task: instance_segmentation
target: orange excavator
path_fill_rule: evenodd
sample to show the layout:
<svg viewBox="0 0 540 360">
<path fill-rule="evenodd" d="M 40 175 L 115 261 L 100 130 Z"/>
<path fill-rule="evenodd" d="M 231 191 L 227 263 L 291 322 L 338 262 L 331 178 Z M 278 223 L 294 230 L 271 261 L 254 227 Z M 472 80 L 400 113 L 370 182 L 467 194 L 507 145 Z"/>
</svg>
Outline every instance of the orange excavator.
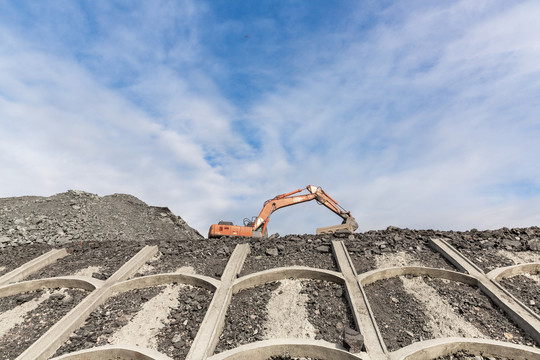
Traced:
<svg viewBox="0 0 540 360">
<path fill-rule="evenodd" d="M 208 237 L 213 238 L 224 236 L 233 236 L 252 237 L 256 238 L 267 237 L 267 227 L 270 215 L 275 211 L 281 208 L 309 201 L 314 200 L 323 205 L 341 217 L 343 221 L 341 225 L 318 228 L 316 234 L 333 233 L 337 231 L 347 231 L 351 233 L 357 229 L 358 225 L 350 213 L 344 209 L 321 188 L 309 184 L 306 188 L 309 193 L 300 195 L 294 195 L 305 189 L 299 189 L 289 193 L 279 195 L 265 202 L 263 208 L 257 217 L 249 218 L 244 218 L 244 226 L 239 226 L 227 221 L 221 221 L 210 226 Z"/>
</svg>

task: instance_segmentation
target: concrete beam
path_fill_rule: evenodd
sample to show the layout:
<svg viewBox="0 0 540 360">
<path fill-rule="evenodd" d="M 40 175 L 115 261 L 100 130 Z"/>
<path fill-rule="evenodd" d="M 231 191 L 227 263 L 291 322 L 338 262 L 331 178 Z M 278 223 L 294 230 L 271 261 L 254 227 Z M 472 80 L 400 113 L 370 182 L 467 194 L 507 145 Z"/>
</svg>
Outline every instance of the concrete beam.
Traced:
<svg viewBox="0 0 540 360">
<path fill-rule="evenodd" d="M 332 241 L 332 246 L 336 261 L 341 272 L 342 272 L 345 282 L 348 300 L 351 307 L 355 322 L 358 329 L 364 337 L 365 348 L 372 358 L 377 359 L 388 359 L 388 353 L 386 346 L 377 325 L 364 290 L 360 282 L 354 266 L 343 241 Z"/>
<path fill-rule="evenodd" d="M 233 252 L 222 275 L 220 283 L 215 293 L 188 354 L 187 353 L 186 360 L 203 360 L 212 355 L 219 340 L 219 337 L 224 326 L 226 313 L 232 297 L 232 289 L 234 281 L 242 269 L 245 260 L 250 250 L 249 244 L 238 244 Z"/>
<path fill-rule="evenodd" d="M 444 257 L 455 266 L 460 270 L 465 272 L 471 275 L 476 277 L 480 277 L 484 275 L 483 271 L 476 265 L 443 239 L 437 238 L 431 238 L 430 241 L 430 246 L 440 253 Z"/>
<path fill-rule="evenodd" d="M 24 264 L 18 268 L 0 277 L 0 285 L 3 285 L 19 281 L 34 273 L 38 271 L 42 268 L 57 261 L 59 259 L 68 255 L 66 249 L 54 249 Z"/>
</svg>

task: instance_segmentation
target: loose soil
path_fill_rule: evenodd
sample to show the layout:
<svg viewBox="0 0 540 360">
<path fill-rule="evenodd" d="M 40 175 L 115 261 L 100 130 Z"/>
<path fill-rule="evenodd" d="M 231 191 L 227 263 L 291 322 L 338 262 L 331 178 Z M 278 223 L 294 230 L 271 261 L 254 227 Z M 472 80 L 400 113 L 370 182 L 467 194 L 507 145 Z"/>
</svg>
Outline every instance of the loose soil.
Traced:
<svg viewBox="0 0 540 360">
<path fill-rule="evenodd" d="M 0 272 L 0 276 L 1 276 L 40 256 L 54 248 L 50 245 L 46 244 L 30 244 L 25 246 L 13 247 L 9 246 L 2 249 L 0 249 L 0 263 L 1 267 Z"/>
<path fill-rule="evenodd" d="M 480 337 L 528 345 L 535 345 L 534 340 L 519 328 L 477 288 L 460 283 L 426 277 L 416 278 L 407 276 L 378 281 L 365 287 L 365 289 L 381 333 L 389 350 L 393 351 L 417 341 L 443 337 Z"/>
<path fill-rule="evenodd" d="M 502 279 L 498 282 L 503 286 L 513 295 L 537 314 L 540 315 L 540 274 L 524 274 Z"/>
<path fill-rule="evenodd" d="M 79 289 L 50 289 L 35 291 L 36 295 L 32 294 L 28 296 L 29 301 L 41 296 L 43 293 L 47 293 L 42 302 L 36 307 L 24 315 L 22 321 L 11 328 L 0 340 L 0 349 L 2 349 L 0 359 L 14 359 L 48 330 L 53 325 L 57 322 L 82 300 L 87 294 L 87 292 Z"/>
<path fill-rule="evenodd" d="M 149 245 L 157 245 L 160 253 L 146 264 L 151 266 L 138 272 L 137 276 L 173 272 L 180 267 L 184 266 L 193 268 L 197 274 L 209 276 L 217 279 L 221 278 L 223 272 L 231 254 L 237 244 L 246 243 L 246 239 L 236 238 L 227 238 L 225 237 L 221 239 L 181 240 L 175 240 L 151 241 L 146 243 Z"/>
<path fill-rule="evenodd" d="M 185 285 L 167 285 L 133 290 L 115 296 L 109 299 L 91 314 L 83 326 L 70 335 L 69 339 L 57 352 L 55 356 L 92 347 L 112 344 L 119 345 L 127 343 L 150 348 L 160 351 L 173 358 L 181 358 L 185 357 L 198 330 L 211 299 L 212 294 L 206 290 Z"/>
<path fill-rule="evenodd" d="M 250 241 L 251 251 L 242 269 L 241 276 L 252 273 L 277 267 L 294 266 L 304 266 L 337 271 L 337 265 L 333 256 L 331 246 L 331 241 L 335 238 L 328 236 L 318 236 L 312 235 L 298 236 L 290 235 L 292 236 L 276 237 L 270 241 L 262 239 L 255 239 Z"/>
<path fill-rule="evenodd" d="M 533 346 L 537 345 L 535 341 L 508 318 L 506 314 L 499 308 L 485 295 L 478 288 L 463 283 L 446 281 L 424 277 L 424 281 L 435 289 L 440 296 L 451 305 L 454 311 L 458 313 L 480 330 L 484 336 L 494 340 L 506 341 L 518 344 Z"/>
<path fill-rule="evenodd" d="M 432 336 L 422 304 L 413 296 L 405 290 L 402 280 L 398 277 L 377 281 L 368 285 L 364 288 L 381 334 L 386 345 L 390 352 L 419 341 L 430 339 Z"/>
<path fill-rule="evenodd" d="M 317 280 L 302 280 L 302 293 L 307 294 L 308 298 L 307 302 L 305 306 L 308 316 L 307 320 L 313 325 L 315 334 L 315 339 L 343 345 L 343 336 L 345 328 L 350 328 L 358 331 L 355 326 L 351 309 L 346 297 L 345 287 L 335 283 Z"/>
<path fill-rule="evenodd" d="M 273 292 L 280 286 L 279 281 L 270 283 L 243 290 L 233 295 L 231 302 L 228 308 L 225 320 L 225 325 L 220 337 L 215 353 L 219 353 L 226 350 L 232 349 L 241 345 L 261 340 L 264 340 L 267 329 L 268 314 L 267 310 L 268 304 Z"/>
<path fill-rule="evenodd" d="M 74 275 L 90 267 L 99 267 L 99 272 L 95 272 L 90 275 L 93 277 L 104 281 L 108 278 L 142 249 L 144 244 L 137 242 L 120 241 L 114 242 L 102 242 L 93 240 L 93 241 L 70 243 L 66 244 L 69 255 L 58 260 L 54 263 L 47 266 L 35 273 L 27 277 L 25 280 L 62 276 Z"/>
<path fill-rule="evenodd" d="M 439 357 L 433 360 L 513 360 L 507 358 L 499 357 L 485 356 L 477 354 L 473 354 L 469 352 L 465 351 L 461 351 L 450 355 Z"/>
</svg>

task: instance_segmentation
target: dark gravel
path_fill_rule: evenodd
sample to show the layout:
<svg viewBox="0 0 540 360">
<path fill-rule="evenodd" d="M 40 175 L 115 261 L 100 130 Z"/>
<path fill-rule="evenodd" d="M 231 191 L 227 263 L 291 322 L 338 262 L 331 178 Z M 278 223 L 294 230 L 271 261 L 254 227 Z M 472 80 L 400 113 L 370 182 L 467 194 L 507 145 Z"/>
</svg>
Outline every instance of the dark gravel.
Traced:
<svg viewBox="0 0 540 360">
<path fill-rule="evenodd" d="M 504 278 L 500 280 L 500 284 L 505 287 L 508 291 L 527 306 L 533 310 L 536 314 L 540 315 L 540 285 L 534 280 L 523 275 L 519 275 L 512 277 L 508 278 Z"/>
<path fill-rule="evenodd" d="M 473 354 L 469 352 L 465 351 L 459 351 L 459 352 L 449 355 L 441 357 L 437 357 L 439 358 L 433 360 L 512 360 L 510 359 L 501 357 L 497 357 L 489 356 L 489 357 L 477 354 Z"/>
<path fill-rule="evenodd" d="M 64 294 L 54 294 L 42 303 L 35 309 L 26 315 L 23 322 L 17 325 L 7 334 L 0 339 L 0 359 L 14 359 L 48 330 L 53 325 L 69 312 L 73 308 L 87 295 L 87 291 L 76 289 L 65 289 Z M 43 293 L 43 289 L 35 292 L 39 297 Z M 34 294 L 30 296 L 36 297 Z"/>
<path fill-rule="evenodd" d="M 237 347 L 241 345 L 257 341 L 262 340 L 266 330 L 264 325 L 267 320 L 267 316 L 266 307 L 273 291 L 278 288 L 280 282 L 275 282 L 258 286 L 253 288 L 242 290 L 233 296 L 229 307 L 226 316 L 224 328 L 215 351 L 217 353 Z"/>
<path fill-rule="evenodd" d="M 70 191 L 48 197 L 37 197 L 33 196 L 10 198 L 0 198 L 0 247 L 18 246 L 33 243 L 46 243 L 50 245 L 62 245 L 69 242 L 97 240 L 102 241 L 142 241 L 185 238 L 198 239 L 203 238 L 197 231 L 187 225 L 183 219 L 175 215 L 166 207 L 149 206 L 134 196 L 122 194 L 115 194 L 102 197 L 81 191 Z"/>
<path fill-rule="evenodd" d="M 315 339 L 321 339 L 329 342 L 343 345 L 343 334 L 345 326 L 358 331 L 355 327 L 352 313 L 346 297 L 345 287 L 331 282 L 315 280 L 302 280 L 303 289 L 301 293 L 306 293 L 309 299 L 307 303 L 308 321 L 314 326 L 317 333 Z"/>
<path fill-rule="evenodd" d="M 251 252 L 246 260 L 241 275 L 244 275 L 260 271 L 278 267 L 293 266 L 306 266 L 337 271 L 337 265 L 333 256 L 331 246 L 331 242 L 334 238 L 330 236 L 303 235 L 305 236 L 290 235 L 282 237 L 276 237 L 268 240 L 254 239 L 249 242 L 251 247 Z"/>
<path fill-rule="evenodd" d="M 42 290 L 38 291 L 34 291 L 22 293 L 0 298 L 0 314 L 13 309 L 17 306 L 23 304 L 36 298 L 40 297 L 43 292 Z"/>
<path fill-rule="evenodd" d="M 512 228 L 514 229 L 503 228 L 495 230 L 478 231 L 474 229 L 470 231 L 462 232 L 449 232 L 452 234 L 444 234 L 450 243 L 465 255 L 484 271 L 488 272 L 498 267 L 514 265 L 511 260 L 497 254 L 498 250 L 505 250 L 514 252 L 529 251 L 540 251 L 540 227 L 533 226 L 528 228 Z"/>
<path fill-rule="evenodd" d="M 145 245 L 138 242 L 119 241 L 113 242 L 94 241 L 68 243 L 63 245 L 67 248 L 69 255 L 58 260 L 54 263 L 29 276 L 25 280 L 37 279 L 51 277 L 71 275 L 77 271 L 92 266 L 99 266 L 103 269 L 91 276 L 103 280 L 108 278 L 135 255 Z"/>
<path fill-rule="evenodd" d="M 168 322 L 165 328 L 163 328 L 157 336 L 158 344 L 158 350 L 166 354 L 173 359 L 183 359 L 187 354 L 199 329 L 212 298 L 212 293 L 204 289 L 187 286 L 181 290 L 179 297 L 180 304 L 178 308 L 172 309 L 168 317 Z"/>
<path fill-rule="evenodd" d="M 222 238 L 220 239 L 204 239 L 200 240 L 188 239 L 153 241 L 148 242 L 149 245 L 157 245 L 161 254 L 159 260 L 149 262 L 154 268 L 150 271 L 146 273 L 137 275 L 148 275 L 175 271 L 178 267 L 187 266 L 193 267 L 196 273 L 216 278 L 220 278 L 231 255 L 236 245 L 241 243 L 245 243 L 247 239 L 235 238 Z"/>
<path fill-rule="evenodd" d="M 426 320 L 423 310 L 422 304 L 404 290 L 403 283 L 399 277 L 377 281 L 365 287 L 365 291 L 380 331 L 383 338 L 389 351 L 393 351 L 416 342 L 432 338 L 431 332 L 427 331 Z"/>
<path fill-rule="evenodd" d="M 28 244 L 28 245 L 16 247 L 6 247 L 0 250 L 0 276 L 1 276 L 19 267 L 29 261 L 53 249 L 52 245 L 44 244 Z"/>
</svg>

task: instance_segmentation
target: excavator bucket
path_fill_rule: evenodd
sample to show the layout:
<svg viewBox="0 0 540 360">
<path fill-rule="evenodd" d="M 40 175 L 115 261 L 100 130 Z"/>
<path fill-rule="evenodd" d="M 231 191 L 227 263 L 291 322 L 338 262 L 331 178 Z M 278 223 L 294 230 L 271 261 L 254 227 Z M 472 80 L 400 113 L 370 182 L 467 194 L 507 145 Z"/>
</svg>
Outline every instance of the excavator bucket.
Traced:
<svg viewBox="0 0 540 360">
<path fill-rule="evenodd" d="M 343 224 L 325 227 L 317 228 L 316 230 L 316 234 L 323 234 L 339 232 L 345 232 L 354 233 L 354 231 L 358 228 L 358 224 L 353 217 L 349 217 Z"/>
</svg>

